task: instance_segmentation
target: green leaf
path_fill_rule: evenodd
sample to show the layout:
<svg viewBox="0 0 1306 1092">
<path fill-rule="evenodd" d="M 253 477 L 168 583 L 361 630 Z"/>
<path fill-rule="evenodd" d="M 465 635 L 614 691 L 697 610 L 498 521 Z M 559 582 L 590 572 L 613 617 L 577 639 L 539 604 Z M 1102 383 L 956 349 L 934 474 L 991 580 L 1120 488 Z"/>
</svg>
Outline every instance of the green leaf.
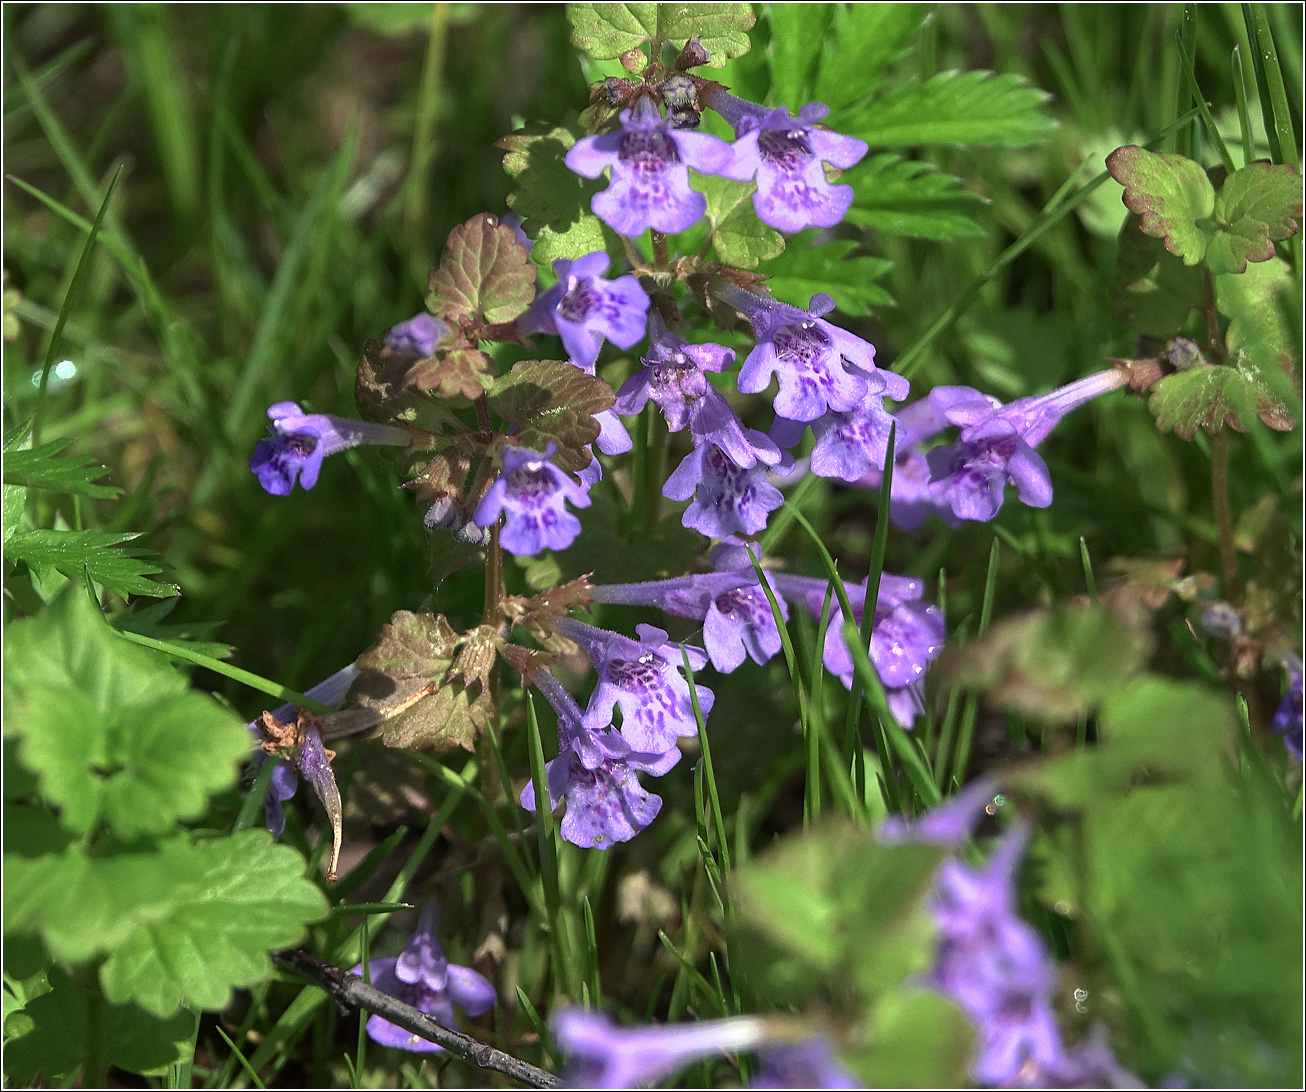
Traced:
<svg viewBox="0 0 1306 1092">
<path fill-rule="evenodd" d="M 887 66 L 903 54 L 917 35 L 929 14 L 929 9 L 922 4 L 839 4 L 835 8 L 833 42 L 821 62 L 813 98 L 837 110 L 875 93 L 880 85 L 880 78 Z M 811 5 L 772 5 L 772 11 L 782 8 L 796 14 L 799 19 L 810 18 Z M 787 99 L 777 91 L 777 99 L 782 102 L 798 102 L 806 99 Z M 796 32 L 801 38 L 805 32 L 800 29 Z"/>
<path fill-rule="evenodd" d="M 114 549 L 141 536 L 137 533 L 124 533 L 40 529 L 12 535 L 5 544 L 5 557 L 24 561 L 40 580 L 53 569 L 74 580 L 80 580 L 86 570 L 92 579 L 124 596 L 134 594 L 160 597 L 175 596 L 181 591 L 177 585 L 152 580 L 148 577 L 163 571 L 154 561 L 152 552 L 137 548 Z"/>
<path fill-rule="evenodd" d="M 7 544 L 11 537 L 16 533 L 24 515 L 27 490 L 25 486 L 4 484 L 0 488 L 2 500 L 3 541 Z M 30 422 L 12 430 L 4 439 L 3 450 L 6 463 L 19 452 L 30 449 Z"/>
<path fill-rule="evenodd" d="M 775 257 L 785 250 L 785 241 L 781 234 L 763 223 L 757 218 L 751 198 L 756 189 L 755 182 L 740 183 L 718 176 L 706 176 L 691 172 L 693 187 L 703 193 L 707 200 L 707 219 L 718 261 L 741 269 L 754 269 L 760 261 Z"/>
<path fill-rule="evenodd" d="M 766 12 L 771 32 L 767 53 L 774 100 L 779 103 L 798 105 L 813 98 L 810 92 L 827 30 L 835 9 L 832 5 L 770 4 Z"/>
<path fill-rule="evenodd" d="M 1275 257 L 1274 242 L 1286 240 L 1296 234 L 1303 209 L 1301 176 L 1289 166 L 1259 162 L 1249 164 L 1228 177 L 1215 197 L 1214 217 L 1222 226 L 1209 245 L 1205 260 L 1213 273 L 1243 273 L 1249 262 L 1265 262 Z"/>
<path fill-rule="evenodd" d="M 996 623 L 985 634 L 945 653 L 938 667 L 940 675 L 948 684 L 984 692 L 988 700 L 999 707 L 1048 721 L 1068 721 L 1092 711 L 1142 668 L 1153 645 L 1145 616 L 1134 602 L 1122 602 L 1115 610 L 1101 604 L 1083 607 L 1061 605 L 1029 612 Z"/>
<path fill-rule="evenodd" d="M 48 1080 L 70 1072 L 84 1059 L 86 1048 L 87 999 L 83 988 L 60 967 L 52 967 L 49 972 L 49 990 L 28 1002 L 21 1011 L 27 1018 L 22 1035 L 10 1036 L 7 1020 L 3 1070 L 7 1087 L 26 1087 L 41 1072 Z M 199 1014 L 185 1010 L 164 1021 L 132 1005 L 105 1005 L 102 1013 L 104 1041 L 110 1062 L 123 1070 L 140 1074 L 157 1074 L 173 1064 L 190 1058 Z"/>
<path fill-rule="evenodd" d="M 1151 152 L 1138 146 L 1130 145 L 1116 149 L 1106 159 L 1107 172 L 1124 187 L 1123 204 L 1140 217 L 1140 228 L 1144 234 L 1164 240 L 1165 248 L 1181 258 L 1186 265 L 1196 265 L 1204 258 L 1208 242 L 1208 233 L 1197 221 L 1209 221 L 1214 210 L 1215 194 L 1206 173 L 1198 164 L 1183 156 Z"/>
<path fill-rule="evenodd" d="M 352 23 L 374 33 L 389 36 L 400 36 L 430 26 L 435 5 L 428 3 L 347 2 L 340 5 Z"/>
<path fill-rule="evenodd" d="M 438 754 L 460 747 L 471 750 L 494 712 L 487 676 L 494 663 L 493 648 L 487 663 L 482 655 L 467 650 L 455 656 L 461 640 L 443 616 L 398 610 L 380 632 L 377 643 L 356 660 L 362 672 L 350 694 L 358 706 L 373 713 L 379 726 L 378 736 L 387 746 L 410 748 L 433 747 Z"/>
<path fill-rule="evenodd" d="M 1162 431 L 1171 429 L 1181 438 L 1191 441 L 1199 428 L 1212 435 L 1227 427 L 1244 433 L 1253 419 L 1258 417 L 1272 428 L 1288 432 L 1293 426 L 1294 420 L 1288 408 L 1266 382 L 1261 368 L 1250 354 L 1238 351 L 1223 366 L 1201 365 L 1164 377 L 1153 389 L 1148 405 Z"/>
<path fill-rule="evenodd" d="M 1277 258 L 1267 262 L 1252 264 L 1242 274 L 1217 274 L 1214 278 L 1218 311 L 1230 318 L 1225 340 L 1230 352 L 1240 359 L 1247 358 L 1282 400 L 1295 394 L 1293 379 L 1295 373 L 1294 356 L 1298 333 L 1290 327 L 1288 301 L 1297 288 L 1287 262 Z"/>
<path fill-rule="evenodd" d="M 58 458 L 59 453 L 72 443 L 72 438 L 48 441 L 36 448 L 11 448 L 6 446 L 4 464 L 4 481 L 6 485 L 43 489 L 98 498 L 116 497 L 121 491 L 118 487 L 96 484 L 96 480 L 108 472 L 104 466 L 94 465 L 79 457 Z"/>
<path fill-rule="evenodd" d="M 871 103 L 832 122 L 833 127 L 865 140 L 874 147 L 905 147 L 937 144 L 1022 146 L 1036 142 L 1056 124 L 1042 109 L 1049 96 L 1016 75 L 997 75 L 984 71 L 940 73 L 923 82 L 897 88 Z"/>
<path fill-rule="evenodd" d="M 944 239 L 975 236 L 984 232 L 975 215 L 983 202 L 979 196 L 964 188 L 959 180 L 927 163 L 903 160 L 891 153 L 875 156 L 842 173 L 839 182 L 853 185 L 854 201 L 845 217 L 849 222 L 890 235 L 908 235 L 934 239 Z"/>
<path fill-rule="evenodd" d="M 70 585 L 38 616 L 16 622 L 8 629 L 5 653 L 7 695 L 14 715 L 7 728 L 21 739 L 20 757 L 23 765 L 37 776 L 44 796 L 60 811 L 63 825 L 84 836 L 102 821 L 124 840 L 168 831 L 176 821 L 202 815 L 212 794 L 235 782 L 238 764 L 249 752 L 250 740 L 237 718 L 208 697 L 191 691 L 184 678 L 158 656 L 119 639 L 78 584 Z"/>
<path fill-rule="evenodd" d="M 415 362 L 412 355 L 394 351 L 376 339 L 369 339 L 365 344 L 356 375 L 354 398 L 361 417 L 368 421 L 388 423 L 398 420 L 409 422 L 437 435 L 449 430 L 466 432 L 467 428 L 442 400 L 421 392 L 408 381 Z"/>
<path fill-rule="evenodd" d="M 591 211 L 591 198 L 606 185 L 606 181 L 585 179 L 565 167 L 565 155 L 584 131 L 557 126 L 524 129 L 502 138 L 496 145 L 507 152 L 503 161 L 504 170 L 515 180 L 516 187 L 507 199 L 508 207 L 523 218 L 523 231 L 536 242 L 530 256 L 536 263 L 547 264 L 559 258 L 573 259 L 608 248 L 609 241 L 615 242 L 615 235 Z"/>
<path fill-rule="evenodd" d="M 564 470 L 579 471 L 589 465 L 592 457 L 585 447 L 597 438 L 599 427 L 592 415 L 611 408 L 615 401 L 615 393 L 604 380 L 588 375 L 568 362 L 528 360 L 516 363 L 508 374 L 498 378 L 489 392 L 488 401 L 493 411 L 517 427 L 513 438 L 522 447 L 541 453 L 551 441 L 558 447 L 552 461 Z"/>
<path fill-rule="evenodd" d="M 160 858 L 175 870 L 172 885 L 175 901 L 166 915 L 133 928 L 99 971 L 105 995 L 116 1004 L 131 1001 L 158 1017 L 169 1017 L 183 1005 L 204 1009 L 221 1009 L 229 1002 L 232 988 L 252 986 L 268 975 L 267 950 L 295 943 L 303 936 L 305 923 L 326 917 L 329 905 L 320 890 L 303 875 L 304 861 L 292 848 L 276 845 L 265 830 L 249 830 L 231 837 L 188 842 L 179 840 L 164 846 Z"/>
<path fill-rule="evenodd" d="M 933 926 L 922 905 L 944 851 L 934 847 L 915 845 L 881 846 L 869 831 L 848 826 L 829 826 L 785 839 L 765 855 L 738 870 L 731 878 L 731 905 L 747 936 L 740 948 L 742 968 L 764 995 L 778 1003 L 796 1002 L 812 990 L 838 981 L 857 986 L 866 997 L 899 983 L 929 964 L 933 954 Z"/>
<path fill-rule="evenodd" d="M 509 322 L 527 309 L 534 298 L 536 271 L 525 248 L 511 228 L 500 224 L 497 218 L 488 213 L 481 213 L 455 228 L 450 234 L 439 268 L 431 273 L 428 306 L 437 316 L 455 325 L 468 318 L 494 324 Z"/>
<path fill-rule="evenodd" d="M 181 601 L 179 596 L 131 609 L 107 616 L 110 623 L 116 630 L 134 633 L 179 645 L 199 655 L 219 660 L 229 659 L 234 647 L 222 642 L 202 640 L 222 624 L 215 622 L 169 623 L 164 621 Z"/>
<path fill-rule="evenodd" d="M 749 3 L 568 3 L 567 15 L 572 27 L 571 43 L 596 60 L 610 60 L 655 39 L 682 48 L 689 38 L 698 36 L 709 55 L 708 66 L 720 69 L 729 59 L 743 55 L 751 48 L 747 32 L 756 21 Z"/>
<path fill-rule="evenodd" d="M 841 1059 L 867 1088 L 958 1088 L 970 1085 L 969 1069 L 974 1053 L 974 1030 L 969 1020 L 954 1003 L 936 991 L 909 986 L 885 994 L 871 1006 L 852 1044 L 840 1054 Z"/>
<path fill-rule="evenodd" d="M 792 239 L 785 252 L 759 270 L 771 276 L 768 286 L 777 298 L 793 302 L 803 308 L 814 294 L 824 292 L 833 297 L 840 311 L 849 315 L 866 315 L 871 306 L 883 306 L 893 303 L 889 293 L 873 282 L 890 268 L 892 263 L 884 259 L 868 256 L 850 256 L 859 244 L 849 240 L 837 240 L 814 246 L 798 247 Z"/>
<path fill-rule="evenodd" d="M 1138 216 L 1131 214 L 1120 232 L 1117 262 L 1112 281 L 1112 295 L 1116 320 L 1138 333 L 1167 338 L 1183 329 L 1192 310 L 1201 306 L 1204 292 L 1204 274 L 1199 266 L 1186 264 L 1166 248 L 1160 239 L 1146 235 L 1140 230 Z"/>
</svg>

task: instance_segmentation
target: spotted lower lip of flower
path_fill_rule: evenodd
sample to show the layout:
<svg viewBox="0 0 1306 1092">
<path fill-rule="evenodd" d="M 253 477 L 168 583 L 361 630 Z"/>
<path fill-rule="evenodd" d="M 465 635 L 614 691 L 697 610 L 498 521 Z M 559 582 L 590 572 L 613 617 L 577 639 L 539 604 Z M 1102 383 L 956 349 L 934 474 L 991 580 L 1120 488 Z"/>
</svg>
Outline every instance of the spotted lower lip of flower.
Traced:
<svg viewBox="0 0 1306 1092">
<path fill-rule="evenodd" d="M 473 523 L 489 528 L 503 513 L 506 517 L 500 536 L 502 547 L 517 556 L 533 556 L 546 548 L 560 550 L 568 548 L 581 531 L 580 521 L 565 508 L 567 501 L 579 509 L 591 505 L 587 489 L 549 461 L 556 448 L 551 441 L 545 453 L 510 447 L 504 449 L 502 471 L 485 495 L 473 515 Z"/>
<path fill-rule="evenodd" d="M 649 319 L 649 351 L 643 359 L 644 366 L 625 382 L 618 393 L 615 410 L 627 416 L 639 413 L 650 398 L 664 414 L 670 431 L 679 431 L 689 423 L 692 407 L 712 390 L 704 374 L 709 371 L 719 372 L 734 362 L 735 351 L 712 343 L 693 345 L 669 332 L 655 312 L 651 311 Z"/>
<path fill-rule="evenodd" d="M 766 480 L 767 466 L 760 461 L 748 468 L 742 468 L 714 441 L 695 448 L 668 478 L 662 494 L 672 500 L 693 500 L 682 516 L 682 524 L 711 538 L 722 538 L 736 534 L 756 534 L 766 527 L 768 515 L 784 503 L 783 494 Z"/>
<path fill-rule="evenodd" d="M 574 260 L 560 259 L 552 263 L 557 283 L 539 296 L 526 313 L 516 321 L 520 333 L 544 333 L 559 335 L 572 362 L 592 375 L 604 338 L 623 348 L 631 348 L 644 337 L 650 299 L 632 274 L 608 281 L 601 276 L 609 267 L 611 258 L 601 250 Z"/>
<path fill-rule="evenodd" d="M 268 413 L 274 436 L 257 441 L 249 466 L 267 492 L 279 496 L 289 495 L 297 481 L 306 490 L 312 489 L 317 482 L 323 461 L 327 456 L 363 444 L 407 446 L 411 437 L 406 430 L 385 425 L 347 419 L 328 414 L 306 415 L 294 402 L 281 402 L 270 406 Z"/>
<path fill-rule="evenodd" d="M 372 985 L 383 992 L 425 1013 L 445 1028 L 456 1028 L 455 1003 L 473 1017 L 492 1009 L 497 996 L 494 986 L 483 975 L 471 968 L 447 963 L 438 938 L 438 909 L 432 901 L 424 907 L 417 929 L 399 956 L 368 961 L 368 975 Z M 378 1015 L 372 1015 L 366 1025 L 367 1035 L 380 1045 L 420 1053 L 440 1053 L 444 1048 L 395 1025 Z M 350 973 L 362 975 L 363 967 L 359 963 Z"/>
<path fill-rule="evenodd" d="M 854 197 L 852 186 L 830 184 L 825 177 L 824 162 L 844 170 L 858 163 L 869 150 L 865 141 L 816 127 L 830 112 L 822 103 L 807 103 L 794 119 L 786 108 L 766 109 L 728 95 L 723 91 L 708 92 L 705 101 L 729 120 L 739 136 L 732 147 L 733 161 L 720 173 L 743 183 L 757 177 L 757 190 L 753 198 L 756 214 L 767 225 L 789 234 L 811 227 L 833 227 L 843 219 Z"/>
<path fill-rule="evenodd" d="M 637 626 L 638 640 L 587 625 L 569 617 L 555 623 L 555 631 L 582 645 L 595 666 L 599 680 L 583 718 L 584 726 L 595 731 L 611 725 L 616 707 L 622 713 L 621 735 L 634 752 L 656 755 L 671 751 L 677 738 L 696 735 L 698 730 L 687 681 L 682 673 L 682 653 L 688 653 L 692 670 L 697 671 L 708 662 L 702 650 L 669 642 L 667 632 L 645 624 Z M 704 720 L 708 717 L 715 697 L 708 688 L 696 683 L 698 703 Z"/>
<path fill-rule="evenodd" d="M 571 170 L 588 178 L 599 178 L 605 169 L 610 169 L 610 186 L 592 198 L 593 212 L 616 231 L 627 236 L 636 236 L 650 228 L 670 234 L 686 230 L 701 218 L 706 209 L 706 197 L 690 189 L 688 171 L 690 167 L 704 174 L 718 174 L 732 159 L 730 147 L 715 136 L 671 127 L 670 121 L 664 121 L 650 98 L 642 96 L 633 109 L 621 112 L 619 131 L 580 139 L 568 152 L 564 161 Z"/>
<path fill-rule="evenodd" d="M 860 407 L 869 394 L 878 394 L 900 402 L 908 396 L 909 384 L 902 377 L 874 366 L 874 346 L 819 317 L 835 309 L 834 299 L 823 293 L 813 296 L 807 310 L 755 295 L 728 283 L 713 289 L 718 297 L 750 318 L 757 342 L 740 369 L 737 388 L 744 393 L 759 393 L 767 389 L 774 375 L 780 386 L 773 405 L 778 415 L 796 422 L 812 422 L 829 411 L 848 413 Z"/>
</svg>

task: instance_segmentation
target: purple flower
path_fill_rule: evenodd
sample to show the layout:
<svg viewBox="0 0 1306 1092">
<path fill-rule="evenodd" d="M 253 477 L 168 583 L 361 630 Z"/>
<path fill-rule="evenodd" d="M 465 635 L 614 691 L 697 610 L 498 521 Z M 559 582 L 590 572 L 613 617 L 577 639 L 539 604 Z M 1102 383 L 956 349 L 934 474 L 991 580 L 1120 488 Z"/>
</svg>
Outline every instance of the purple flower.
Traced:
<svg viewBox="0 0 1306 1092">
<path fill-rule="evenodd" d="M 632 450 L 634 441 L 614 410 L 606 410 L 594 415 L 594 420 L 599 424 L 600 432 L 596 442 L 599 449 L 603 454 L 611 456 L 623 454 Z"/>
<path fill-rule="evenodd" d="M 262 749 L 255 752 L 255 769 L 260 770 L 265 762 L 270 760 L 276 763 L 264 802 L 265 826 L 275 838 L 279 838 L 285 827 L 284 803 L 292 799 L 297 789 L 299 780 L 296 761 L 274 758 Z M 351 663 L 305 692 L 305 696 L 337 709 L 344 701 L 354 681 L 361 672 L 355 664 Z M 285 723 L 295 716 L 295 703 L 285 703 L 270 713 L 277 722 Z M 247 724 L 246 729 L 261 743 L 266 737 L 260 725 L 261 719 Z M 325 762 L 325 753 L 318 735 L 315 748 L 324 751 L 320 759 Z"/>
<path fill-rule="evenodd" d="M 1288 663 L 1289 685 L 1271 722 L 1271 730 L 1282 737 L 1286 748 L 1300 762 L 1303 758 L 1303 671 L 1300 659 L 1290 654 Z"/>
<path fill-rule="evenodd" d="M 564 550 L 570 546 L 581 530 L 580 521 L 564 506 L 567 501 L 579 509 L 590 505 L 587 489 L 548 461 L 556 449 L 551 441 L 543 454 L 522 448 L 504 447 L 503 469 L 478 506 L 472 520 L 480 527 L 490 527 L 504 512 L 506 516 L 500 539 L 503 548 L 518 556 L 533 556 L 545 549 Z"/>
<path fill-rule="evenodd" d="M 824 1036 L 815 1035 L 793 1044 L 777 1043 L 759 1050 L 761 1066 L 749 1087 L 755 1089 L 853 1089 L 864 1087 L 838 1063 L 830 1043 Z"/>
<path fill-rule="evenodd" d="M 876 830 L 877 839 L 886 844 L 897 844 L 907 842 L 939 845 L 951 849 L 956 849 L 963 845 L 978 822 L 980 815 L 987 811 L 996 815 L 995 797 L 998 787 L 997 781 L 990 777 L 982 777 L 968 784 L 914 820 L 907 820 L 899 815 L 888 816 Z"/>
<path fill-rule="evenodd" d="M 780 385 L 773 405 L 778 415 L 796 422 L 812 422 L 831 410 L 844 414 L 859 409 L 873 389 L 868 377 L 882 377 L 882 385 L 874 392 L 898 401 L 908 396 L 908 381 L 893 373 L 875 369 L 873 345 L 818 317 L 834 310 L 834 299 L 823 293 L 812 296 L 808 311 L 751 294 L 729 284 L 715 290 L 718 297 L 748 316 L 758 342 L 741 367 L 737 387 L 743 393 L 757 393 L 767 389 L 774 374 Z"/>
<path fill-rule="evenodd" d="M 572 1008 L 559 1011 L 552 1022 L 555 1041 L 569 1061 L 562 1080 L 569 1087 L 604 1089 L 624 1089 L 657 1083 L 693 1062 L 722 1055 L 725 1051 L 752 1050 L 766 1039 L 765 1028 L 761 1020 L 750 1016 L 680 1025 L 622 1028 L 604 1013 Z"/>
<path fill-rule="evenodd" d="M 859 406 L 848 412 L 829 411 L 811 423 L 816 441 L 810 457 L 810 471 L 818 476 L 855 482 L 872 470 L 882 468 L 887 454 L 888 439 L 894 420 L 883 405 L 883 373 L 878 373 L 868 384 L 869 393 Z M 769 435 L 780 447 L 793 448 L 803 436 L 804 424 L 777 416 Z"/>
<path fill-rule="evenodd" d="M 433 356 L 438 343 L 448 331 L 448 327 L 430 314 L 423 312 L 389 329 L 384 336 L 384 342 L 390 348 L 398 352 L 411 353 L 422 359 Z"/>
<path fill-rule="evenodd" d="M 736 131 L 732 162 L 719 173 L 738 181 L 758 180 L 753 200 L 756 213 L 761 222 L 789 234 L 811 227 L 833 227 L 842 220 L 853 200 L 853 188 L 848 185 L 832 185 L 826 180 L 823 162 L 845 170 L 860 161 L 869 149 L 865 141 L 815 127 L 830 111 L 823 103 L 807 103 L 794 119 L 786 108 L 767 109 L 715 90 L 706 94 L 704 101 L 723 115 Z"/>
<path fill-rule="evenodd" d="M 649 312 L 649 352 L 643 359 L 644 368 L 628 378 L 618 392 L 615 410 L 627 416 L 639 413 L 650 398 L 661 409 L 671 432 L 682 430 L 689 422 L 692 407 L 712 390 L 705 372 L 719 372 L 734 362 L 735 351 L 712 343 L 693 345 L 669 332 L 655 312 Z"/>
<path fill-rule="evenodd" d="M 568 152 L 564 161 L 571 170 L 588 178 L 599 178 L 605 169 L 611 168 L 610 187 L 592 197 L 593 212 L 622 235 L 636 236 L 649 228 L 671 234 L 682 232 L 698 221 L 706 210 L 706 198 L 689 187 L 688 168 L 707 174 L 720 173 L 732 159 L 731 147 L 712 135 L 671 128 L 670 121 L 664 121 L 652 100 L 642 96 L 633 109 L 620 113 L 621 130 L 580 139 Z"/>
<path fill-rule="evenodd" d="M 610 729 L 594 730 L 584 727 L 580 708 L 547 670 L 538 671 L 532 679 L 558 713 L 560 755 L 545 765 L 551 808 L 566 800 L 567 810 L 560 827 L 562 838 L 583 848 L 605 848 L 632 838 L 651 823 L 660 810 L 661 798 L 643 789 L 636 776 L 640 771 L 659 776 L 669 771 L 680 759 L 680 752 L 673 746 L 663 754 L 636 753 L 619 733 Z M 536 811 L 536 796 L 533 782 L 528 782 L 520 795 L 521 806 L 529 811 Z"/>
<path fill-rule="evenodd" d="M 538 297 L 527 312 L 517 320 L 521 333 L 539 332 L 559 335 L 572 362 L 592 375 L 604 337 L 622 348 L 631 348 L 643 338 L 650 299 L 632 274 L 610 281 L 599 276 L 609 268 L 611 258 L 600 250 L 575 260 L 559 259 L 552 264 L 558 282 Z"/>
<path fill-rule="evenodd" d="M 688 683 L 682 673 L 682 647 L 688 652 L 691 668 L 696 671 L 706 664 L 706 655 L 699 649 L 668 642 L 666 631 L 644 624 L 637 626 L 638 641 L 567 618 L 558 621 L 555 631 L 583 645 L 596 669 L 599 681 L 582 720 L 586 727 L 597 730 L 611 724 L 615 707 L 620 707 L 622 715 L 621 735 L 636 753 L 660 756 L 674 747 L 676 739 L 698 734 Z M 715 697 L 706 686 L 696 685 L 698 705 L 705 720 L 710 712 Z"/>
<path fill-rule="evenodd" d="M 591 600 L 598 602 L 653 606 L 679 616 L 696 619 L 704 623 L 704 647 L 714 668 L 723 673 L 734 671 L 748 656 L 761 665 L 780 651 L 781 640 L 767 596 L 751 569 L 732 572 L 718 572 L 634 584 L 602 585 L 591 588 Z M 788 619 L 787 605 L 777 593 L 777 601 L 782 617 Z"/>
<path fill-rule="evenodd" d="M 1003 490 L 1008 481 L 1016 486 L 1019 499 L 1032 507 L 1047 507 L 1052 501 L 1052 484 L 1047 466 L 1035 450 L 1065 414 L 1096 397 L 1127 384 L 1127 375 L 1120 369 L 1109 369 L 1040 396 L 1021 399 L 1004 406 L 976 391 L 970 400 L 960 398 L 943 408 L 942 415 L 948 424 L 961 426 L 959 441 L 926 453 L 934 496 L 948 505 L 959 520 L 992 520 L 1003 503 Z M 959 392 L 968 388 L 951 388 Z"/>
<path fill-rule="evenodd" d="M 290 495 L 297 480 L 305 490 L 312 489 L 316 483 L 325 457 L 364 443 L 387 445 L 408 445 L 411 436 L 406 430 L 390 426 L 346 419 L 327 414 L 307 415 L 293 401 L 273 404 L 268 410 L 273 436 L 258 440 L 249 466 L 267 492 L 279 496 Z"/>
<path fill-rule="evenodd" d="M 372 960 L 367 964 L 372 985 L 396 999 L 422 1011 L 446 1028 L 457 1028 L 454 1011 L 455 1003 L 473 1017 L 492 1009 L 497 993 L 489 980 L 472 968 L 449 964 L 442 951 L 438 937 L 438 907 L 431 901 L 423 909 L 415 932 L 399 956 Z M 372 1015 L 366 1024 L 367 1035 L 379 1045 L 420 1053 L 441 1052 L 444 1048 L 395 1025 L 379 1015 Z M 351 969 L 354 974 L 362 974 L 362 964 Z"/>
</svg>

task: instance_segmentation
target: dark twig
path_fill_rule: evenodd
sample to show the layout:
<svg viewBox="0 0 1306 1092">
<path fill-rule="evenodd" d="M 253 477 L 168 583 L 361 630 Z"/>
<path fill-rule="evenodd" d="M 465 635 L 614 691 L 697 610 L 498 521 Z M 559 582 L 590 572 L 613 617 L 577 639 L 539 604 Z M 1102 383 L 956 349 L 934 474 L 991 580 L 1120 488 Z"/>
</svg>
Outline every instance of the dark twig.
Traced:
<svg viewBox="0 0 1306 1092">
<path fill-rule="evenodd" d="M 443 1047 L 453 1054 L 484 1069 L 494 1070 L 535 1089 L 559 1087 L 561 1083 L 557 1076 L 496 1049 L 460 1032 L 445 1028 L 420 1010 L 399 1001 L 364 982 L 362 978 L 302 950 L 293 949 L 274 953 L 271 957 L 277 966 L 307 978 L 325 990 L 332 999 L 345 1008 L 365 1008 L 402 1028 Z"/>
</svg>

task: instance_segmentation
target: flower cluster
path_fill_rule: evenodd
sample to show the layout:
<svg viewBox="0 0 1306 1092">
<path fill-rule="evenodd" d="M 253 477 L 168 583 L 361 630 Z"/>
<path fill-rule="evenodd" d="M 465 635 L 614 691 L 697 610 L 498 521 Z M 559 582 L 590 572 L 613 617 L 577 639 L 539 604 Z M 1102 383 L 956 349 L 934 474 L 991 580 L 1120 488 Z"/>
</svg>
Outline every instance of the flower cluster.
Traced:
<svg viewBox="0 0 1306 1092">
<path fill-rule="evenodd" d="M 1052 999 L 1057 977 L 1056 966 L 1042 938 L 1018 913 L 1016 878 L 1030 829 L 1018 819 L 1005 832 L 982 866 L 973 867 L 954 855 L 941 864 L 927 905 L 938 932 L 935 964 L 923 981 L 953 1000 L 975 1026 L 978 1039 L 970 1073 L 979 1084 L 1000 1087 L 1144 1087 L 1117 1063 L 1100 1033 L 1074 1049 L 1066 1048 L 1053 1009 Z M 883 842 L 918 841 L 959 849 L 982 814 L 998 811 L 995 783 L 987 778 L 972 783 L 912 824 L 895 817 L 883 823 L 878 834 Z"/>
<path fill-rule="evenodd" d="M 438 905 L 429 901 L 422 910 L 416 930 L 399 956 L 370 960 L 367 967 L 371 984 L 385 993 L 427 1014 L 444 1027 L 457 1028 L 454 1011 L 455 1004 L 472 1016 L 479 1016 L 493 1007 L 497 997 L 496 989 L 483 975 L 471 968 L 448 963 L 441 948 L 438 935 Z M 366 1030 L 369 1037 L 380 1045 L 420 1053 L 440 1052 L 445 1048 L 418 1036 L 375 1014 L 367 1020 Z M 363 974 L 363 967 L 360 963 L 351 970 L 355 974 Z"/>
</svg>

